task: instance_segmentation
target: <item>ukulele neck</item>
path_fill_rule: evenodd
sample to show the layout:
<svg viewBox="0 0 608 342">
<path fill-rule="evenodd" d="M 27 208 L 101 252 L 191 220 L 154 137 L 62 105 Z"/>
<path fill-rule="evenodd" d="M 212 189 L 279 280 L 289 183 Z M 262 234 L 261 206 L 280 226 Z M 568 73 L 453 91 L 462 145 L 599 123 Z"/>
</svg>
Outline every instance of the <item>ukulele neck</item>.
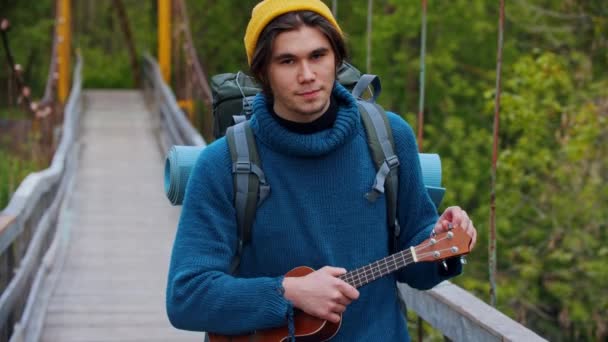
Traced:
<svg viewBox="0 0 608 342">
<path fill-rule="evenodd" d="M 340 278 L 356 288 L 361 287 L 373 281 L 398 270 L 417 261 L 414 248 L 410 248 L 391 255 L 367 265 L 356 269 L 341 276 Z"/>
</svg>

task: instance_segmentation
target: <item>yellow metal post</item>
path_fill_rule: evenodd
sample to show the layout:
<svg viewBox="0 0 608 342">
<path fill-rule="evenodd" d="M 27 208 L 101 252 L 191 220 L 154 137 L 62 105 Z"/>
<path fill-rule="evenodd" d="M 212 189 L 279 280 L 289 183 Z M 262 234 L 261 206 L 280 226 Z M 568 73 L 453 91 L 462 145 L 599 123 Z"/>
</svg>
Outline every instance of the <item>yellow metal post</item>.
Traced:
<svg viewBox="0 0 608 342">
<path fill-rule="evenodd" d="M 177 100 L 179 108 L 186 112 L 187 115 L 191 123 L 195 124 L 195 116 L 194 118 L 195 108 L 194 101 L 191 99 L 183 99 L 178 101 Z"/>
<path fill-rule="evenodd" d="M 165 81 L 169 84 L 171 75 L 171 0 L 158 0 L 158 61 L 161 73 Z"/>
<path fill-rule="evenodd" d="M 59 6 L 57 19 L 58 49 L 57 48 L 58 56 L 57 62 L 58 72 L 58 98 L 61 104 L 64 104 L 69 94 L 70 87 L 71 65 L 71 0 L 59 0 Z"/>
</svg>

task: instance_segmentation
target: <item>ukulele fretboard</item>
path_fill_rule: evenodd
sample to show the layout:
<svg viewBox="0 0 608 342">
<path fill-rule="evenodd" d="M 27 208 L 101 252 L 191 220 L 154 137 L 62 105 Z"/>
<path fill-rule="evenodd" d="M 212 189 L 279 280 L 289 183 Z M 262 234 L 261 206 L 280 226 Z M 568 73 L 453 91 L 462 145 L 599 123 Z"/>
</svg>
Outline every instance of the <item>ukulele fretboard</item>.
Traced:
<svg viewBox="0 0 608 342">
<path fill-rule="evenodd" d="M 396 253 L 372 263 L 349 272 L 341 276 L 340 278 L 356 288 L 363 286 L 373 281 L 398 270 L 399 269 L 404 267 L 409 264 L 414 262 L 410 248 L 397 253 Z"/>
</svg>

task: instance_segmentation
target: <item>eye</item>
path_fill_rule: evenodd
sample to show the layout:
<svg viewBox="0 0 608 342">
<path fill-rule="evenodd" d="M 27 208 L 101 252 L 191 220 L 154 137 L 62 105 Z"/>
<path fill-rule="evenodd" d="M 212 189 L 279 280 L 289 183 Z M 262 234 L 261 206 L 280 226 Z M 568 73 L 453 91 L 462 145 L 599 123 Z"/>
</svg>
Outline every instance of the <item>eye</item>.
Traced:
<svg viewBox="0 0 608 342">
<path fill-rule="evenodd" d="M 314 52 L 311 57 L 316 60 L 317 59 L 319 59 L 326 55 L 326 53 L 322 52 Z"/>
<path fill-rule="evenodd" d="M 284 58 L 279 60 L 279 64 L 286 65 L 293 64 L 293 62 L 294 62 L 292 58 Z"/>
</svg>

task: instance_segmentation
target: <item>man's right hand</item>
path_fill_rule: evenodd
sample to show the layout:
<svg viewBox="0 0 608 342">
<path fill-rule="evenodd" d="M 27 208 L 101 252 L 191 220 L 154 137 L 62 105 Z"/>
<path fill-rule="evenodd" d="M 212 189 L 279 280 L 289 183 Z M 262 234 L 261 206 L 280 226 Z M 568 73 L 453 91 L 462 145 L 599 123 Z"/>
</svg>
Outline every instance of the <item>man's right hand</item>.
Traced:
<svg viewBox="0 0 608 342">
<path fill-rule="evenodd" d="M 285 291 L 284 295 L 287 300 L 291 301 L 293 305 L 310 315 L 335 323 L 340 321 L 340 314 L 344 312 L 346 308 L 351 302 L 359 297 L 359 291 L 348 283 L 338 278 L 340 276 L 346 273 L 346 269 L 326 266 L 303 277 L 285 277 L 282 284 Z"/>
</svg>

